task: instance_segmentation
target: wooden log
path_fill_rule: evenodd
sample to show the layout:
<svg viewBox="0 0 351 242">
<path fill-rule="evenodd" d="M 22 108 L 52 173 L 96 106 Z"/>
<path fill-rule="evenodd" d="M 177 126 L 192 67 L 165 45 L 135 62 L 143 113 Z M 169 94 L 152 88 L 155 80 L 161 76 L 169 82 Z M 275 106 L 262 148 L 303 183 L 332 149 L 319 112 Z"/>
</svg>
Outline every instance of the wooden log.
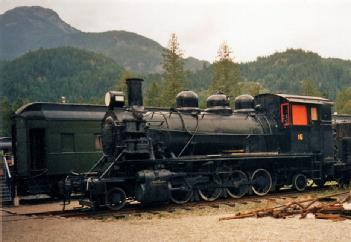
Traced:
<svg viewBox="0 0 351 242">
<path fill-rule="evenodd" d="M 319 213 L 315 213 L 315 218 L 318 219 L 326 219 L 336 221 L 341 221 L 346 220 L 346 218 L 339 216 L 341 215 L 333 214 L 327 214 Z"/>
<path fill-rule="evenodd" d="M 225 220 L 238 219 L 252 217 L 256 216 L 255 215 L 254 213 L 250 214 L 247 214 L 237 215 L 229 217 L 227 217 L 219 218 L 219 221 Z"/>
</svg>

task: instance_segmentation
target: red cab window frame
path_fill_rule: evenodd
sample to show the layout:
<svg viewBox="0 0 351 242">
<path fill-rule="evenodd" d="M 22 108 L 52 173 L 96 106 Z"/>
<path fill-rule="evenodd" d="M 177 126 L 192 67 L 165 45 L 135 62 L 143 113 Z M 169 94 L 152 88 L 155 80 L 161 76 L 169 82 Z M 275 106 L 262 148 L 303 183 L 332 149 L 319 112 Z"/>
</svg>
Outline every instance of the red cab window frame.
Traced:
<svg viewBox="0 0 351 242">
<path fill-rule="evenodd" d="M 285 128 L 291 124 L 290 116 L 290 112 L 289 103 L 282 103 L 280 107 L 281 122 Z M 287 112 L 285 114 L 284 112 L 284 108 Z"/>
</svg>

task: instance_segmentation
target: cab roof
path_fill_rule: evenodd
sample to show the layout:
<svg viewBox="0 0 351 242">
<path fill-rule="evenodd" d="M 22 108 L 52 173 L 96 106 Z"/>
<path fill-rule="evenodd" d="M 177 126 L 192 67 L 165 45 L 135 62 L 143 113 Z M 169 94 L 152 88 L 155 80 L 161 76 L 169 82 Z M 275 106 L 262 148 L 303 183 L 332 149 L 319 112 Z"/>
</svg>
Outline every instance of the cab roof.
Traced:
<svg viewBox="0 0 351 242">
<path fill-rule="evenodd" d="M 260 94 L 255 97 L 274 96 L 279 97 L 283 99 L 288 102 L 299 103 L 316 104 L 323 105 L 327 104 L 328 105 L 332 105 L 335 103 L 330 100 L 325 98 L 312 96 L 290 95 L 292 94 L 273 94 L 268 93 L 264 94 Z"/>
</svg>

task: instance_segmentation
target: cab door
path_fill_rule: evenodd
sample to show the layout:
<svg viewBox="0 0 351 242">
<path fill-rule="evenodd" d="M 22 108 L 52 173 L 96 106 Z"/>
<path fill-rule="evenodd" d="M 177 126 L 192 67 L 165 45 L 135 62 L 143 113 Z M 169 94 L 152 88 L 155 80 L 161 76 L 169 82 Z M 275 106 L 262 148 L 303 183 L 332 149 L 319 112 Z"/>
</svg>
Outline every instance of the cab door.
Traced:
<svg viewBox="0 0 351 242">
<path fill-rule="evenodd" d="M 308 112 L 308 105 L 303 103 L 291 103 L 291 127 L 290 131 L 291 131 L 290 137 L 291 145 L 291 152 L 298 153 L 308 153 L 311 151 L 310 146 L 311 145 L 310 132 L 311 129 L 309 125 Z"/>
</svg>

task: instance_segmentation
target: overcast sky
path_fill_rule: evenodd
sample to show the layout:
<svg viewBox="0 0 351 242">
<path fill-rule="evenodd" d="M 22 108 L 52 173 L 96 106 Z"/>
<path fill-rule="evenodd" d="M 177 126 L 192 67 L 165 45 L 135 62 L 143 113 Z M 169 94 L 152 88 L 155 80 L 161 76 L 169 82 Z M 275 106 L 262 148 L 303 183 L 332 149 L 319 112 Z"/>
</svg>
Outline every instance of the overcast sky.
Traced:
<svg viewBox="0 0 351 242">
<path fill-rule="evenodd" d="M 172 32 L 176 33 L 185 56 L 192 56 L 212 62 L 216 56 L 217 50 L 221 42 L 225 41 L 231 46 L 235 60 L 240 62 L 255 60 L 257 56 L 268 55 L 278 51 L 283 51 L 287 48 L 300 48 L 316 52 L 325 57 L 335 57 L 345 59 L 351 59 L 351 0 L 345 0 L 206 0 L 68 0 L 0 0 L 0 14 L 17 6 L 29 6 L 36 5 L 50 8 L 57 12 L 62 19 L 74 27 L 83 31 L 96 32 L 111 30 L 124 30 L 138 33 L 154 40 L 165 46 Z"/>
</svg>

